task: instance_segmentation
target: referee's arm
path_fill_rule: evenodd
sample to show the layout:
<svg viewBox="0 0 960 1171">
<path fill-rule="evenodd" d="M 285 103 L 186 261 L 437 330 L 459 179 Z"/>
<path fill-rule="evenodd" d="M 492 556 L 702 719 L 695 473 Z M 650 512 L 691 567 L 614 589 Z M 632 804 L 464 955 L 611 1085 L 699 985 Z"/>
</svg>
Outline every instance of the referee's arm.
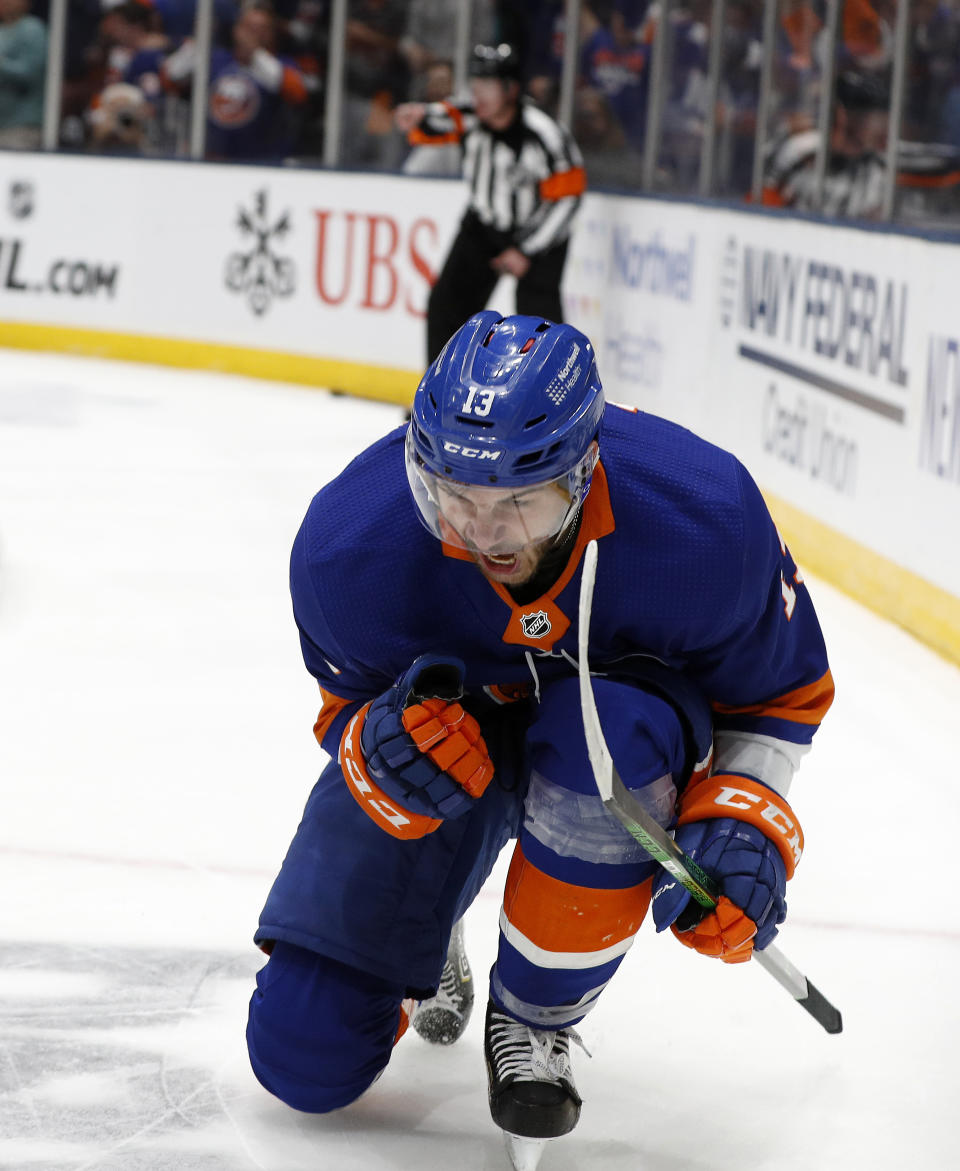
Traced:
<svg viewBox="0 0 960 1171">
<path fill-rule="evenodd" d="M 544 251 L 565 238 L 586 189 L 586 174 L 579 148 L 566 131 L 551 119 L 544 115 L 535 119 L 530 126 L 536 136 L 544 156 L 548 173 L 539 183 L 537 204 L 531 216 L 518 232 L 516 244 L 528 257 Z"/>
</svg>

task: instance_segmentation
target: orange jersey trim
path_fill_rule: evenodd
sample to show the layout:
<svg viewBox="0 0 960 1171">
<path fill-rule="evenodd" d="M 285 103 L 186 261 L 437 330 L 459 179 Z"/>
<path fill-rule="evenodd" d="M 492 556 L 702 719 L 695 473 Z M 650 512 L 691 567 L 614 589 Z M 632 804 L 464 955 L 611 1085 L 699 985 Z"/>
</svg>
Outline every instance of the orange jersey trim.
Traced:
<svg viewBox="0 0 960 1171">
<path fill-rule="evenodd" d="M 416 126 L 407 134 L 409 145 L 444 145 L 460 143 L 464 135 L 464 124 L 462 112 L 455 106 L 448 102 L 441 102 L 442 105 L 454 124 L 454 129 L 446 134 L 438 135 L 429 135 Z"/>
<path fill-rule="evenodd" d="M 541 597 L 524 606 L 518 606 L 503 584 L 490 581 L 490 585 L 510 610 L 510 618 L 501 640 L 509 644 L 550 649 L 570 627 L 570 620 L 555 603 L 555 599 L 569 583 L 576 571 L 589 541 L 609 535 L 615 528 L 606 475 L 600 460 L 594 471 L 590 490 L 585 501 L 579 533 L 567 565 L 557 582 Z M 550 630 L 539 638 L 526 633 L 523 619 L 543 610 L 550 624 Z M 470 552 L 444 542 L 442 548 L 445 555 L 455 559 L 470 561 L 474 560 Z"/>
<path fill-rule="evenodd" d="M 726 817 L 730 817 L 749 823 L 759 830 L 776 845 L 785 863 L 788 879 L 792 877 L 803 851 L 804 840 L 799 821 L 787 801 L 774 791 L 755 781 L 736 775 L 716 774 L 686 790 L 681 799 L 681 811 L 677 825 Z"/>
<path fill-rule="evenodd" d="M 456 106 L 449 102 L 443 101 L 442 105 L 454 123 L 456 132 L 462 137 L 464 132 L 464 122 L 462 113 Z"/>
<path fill-rule="evenodd" d="M 298 71 L 288 66 L 284 66 L 280 91 L 282 98 L 288 102 L 298 104 L 306 101 L 308 94 L 304 80 Z"/>
<path fill-rule="evenodd" d="M 935 189 L 953 187 L 960 183 L 960 171 L 951 171 L 938 175 L 925 175 L 908 172 L 898 172 L 896 180 L 897 185 L 901 187 Z"/>
<path fill-rule="evenodd" d="M 804 686 L 768 701 L 745 706 L 730 706 L 713 702 L 712 707 L 717 714 L 729 714 L 752 715 L 778 718 L 806 725 L 819 725 L 833 702 L 835 689 L 830 670 L 814 683 Z"/>
<path fill-rule="evenodd" d="M 349 790 L 363 810 L 386 832 L 396 838 L 404 840 L 418 839 L 434 831 L 442 824 L 440 820 L 431 818 L 403 809 L 394 803 L 370 777 L 360 746 L 360 735 L 366 715 L 371 705 L 367 704 L 350 720 L 344 732 L 340 746 L 339 761 L 343 775 Z"/>
<path fill-rule="evenodd" d="M 313 729 L 317 741 L 322 745 L 323 739 L 336 717 L 348 706 L 354 701 L 341 698 L 321 688 L 320 692 L 322 700 L 322 706 Z"/>
<path fill-rule="evenodd" d="M 508 874 L 503 904 L 504 915 L 512 926 L 541 950 L 558 953 L 588 953 L 602 951 L 635 935 L 645 917 L 651 898 L 652 880 L 624 889 L 598 889 L 579 886 L 548 876 L 527 860 L 518 842 L 515 849 Z"/>
<path fill-rule="evenodd" d="M 531 689 L 528 683 L 501 684 L 485 685 L 484 690 L 497 704 L 504 705 L 522 701 L 528 698 L 531 693 Z"/>
<path fill-rule="evenodd" d="M 417 128 L 415 128 L 408 133 L 408 143 L 413 146 L 419 146 L 423 145 L 436 146 L 456 144 L 461 141 L 461 136 L 455 132 L 451 132 L 441 135 L 429 135 Z"/>
<path fill-rule="evenodd" d="M 572 196 L 578 196 L 583 194 L 587 186 L 585 169 L 581 167 L 574 167 L 565 171 L 553 173 L 539 183 L 539 192 L 542 199 L 550 201 L 555 201 Z"/>
</svg>

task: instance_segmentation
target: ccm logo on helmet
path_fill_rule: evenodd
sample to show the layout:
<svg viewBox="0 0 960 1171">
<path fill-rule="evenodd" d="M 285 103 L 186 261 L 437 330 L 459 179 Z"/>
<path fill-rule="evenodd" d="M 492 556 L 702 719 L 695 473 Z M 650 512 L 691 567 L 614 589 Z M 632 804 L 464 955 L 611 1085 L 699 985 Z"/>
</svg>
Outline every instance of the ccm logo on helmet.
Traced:
<svg viewBox="0 0 960 1171">
<path fill-rule="evenodd" d="M 501 451 L 484 450 L 465 446 L 449 441 L 444 441 L 443 446 L 444 451 L 451 454 L 458 454 L 467 458 L 474 458 L 484 460 L 497 460 L 503 455 Z"/>
</svg>

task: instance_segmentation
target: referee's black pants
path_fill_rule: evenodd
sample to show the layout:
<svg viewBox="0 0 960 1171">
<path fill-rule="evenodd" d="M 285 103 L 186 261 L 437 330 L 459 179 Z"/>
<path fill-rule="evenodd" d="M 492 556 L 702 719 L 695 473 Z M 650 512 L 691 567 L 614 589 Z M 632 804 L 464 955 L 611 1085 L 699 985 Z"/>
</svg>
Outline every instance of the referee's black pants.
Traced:
<svg viewBox="0 0 960 1171">
<path fill-rule="evenodd" d="M 463 221 L 429 296 L 427 310 L 427 364 L 433 362 L 451 335 L 471 316 L 484 308 L 500 276 L 491 266 L 491 260 L 508 246 L 502 239 L 492 238 L 478 221 L 469 216 Z M 516 282 L 516 313 L 541 317 L 556 322 L 563 321 L 560 285 L 569 243 L 565 241 L 533 256 L 527 274 Z"/>
</svg>

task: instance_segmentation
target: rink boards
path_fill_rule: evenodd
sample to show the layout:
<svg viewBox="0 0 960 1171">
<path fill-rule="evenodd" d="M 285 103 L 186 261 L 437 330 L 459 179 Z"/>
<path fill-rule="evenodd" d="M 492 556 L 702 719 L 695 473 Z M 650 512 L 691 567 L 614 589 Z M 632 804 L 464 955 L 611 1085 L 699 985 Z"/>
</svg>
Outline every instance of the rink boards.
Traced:
<svg viewBox="0 0 960 1171">
<path fill-rule="evenodd" d="M 957 246 L 924 238 L 680 202 L 592 194 L 584 201 L 563 286 L 567 317 L 595 341 L 607 396 L 675 419 L 736 452 L 754 473 L 798 559 L 960 662 L 960 321 L 954 308 L 960 261 Z M 4 153 L 0 160 L 0 344 L 236 372 L 407 402 L 422 368 L 426 295 L 459 219 L 465 195 L 460 182 L 326 172 Z M 490 303 L 509 313 L 513 300 L 504 286 Z"/>
</svg>

